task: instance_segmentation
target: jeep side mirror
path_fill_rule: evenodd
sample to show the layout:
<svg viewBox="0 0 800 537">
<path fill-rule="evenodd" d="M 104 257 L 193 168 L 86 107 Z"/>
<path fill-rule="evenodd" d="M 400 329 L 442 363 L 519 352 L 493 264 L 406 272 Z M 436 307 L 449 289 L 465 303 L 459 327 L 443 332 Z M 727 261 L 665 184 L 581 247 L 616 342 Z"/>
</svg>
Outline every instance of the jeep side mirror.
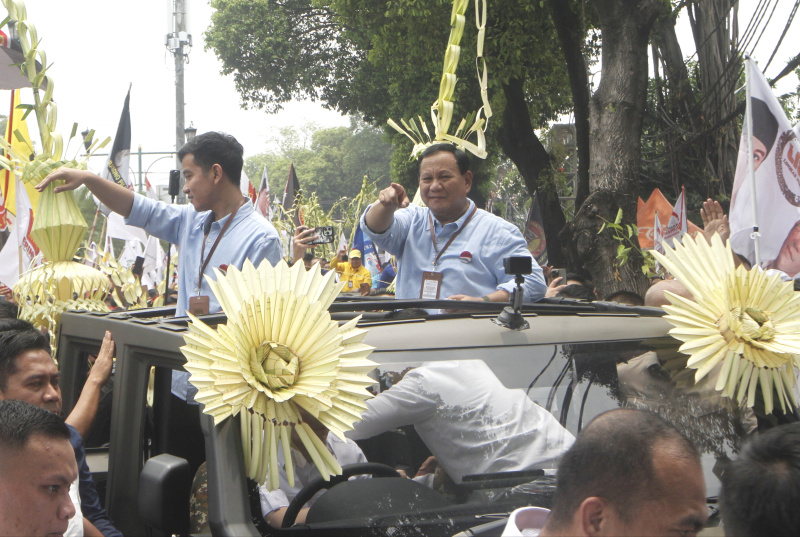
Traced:
<svg viewBox="0 0 800 537">
<path fill-rule="evenodd" d="M 185 459 L 168 454 L 161 454 L 147 460 L 139 477 L 138 504 L 139 515 L 148 525 L 169 535 L 187 535 L 189 531 L 189 508 L 192 479 L 189 464 Z"/>
</svg>

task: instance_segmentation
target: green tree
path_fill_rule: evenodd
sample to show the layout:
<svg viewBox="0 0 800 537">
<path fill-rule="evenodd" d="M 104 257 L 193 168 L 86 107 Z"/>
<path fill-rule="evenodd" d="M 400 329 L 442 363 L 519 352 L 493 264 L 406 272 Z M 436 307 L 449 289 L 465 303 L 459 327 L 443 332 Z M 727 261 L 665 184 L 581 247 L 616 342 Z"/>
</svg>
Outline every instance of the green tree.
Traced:
<svg viewBox="0 0 800 537">
<path fill-rule="evenodd" d="M 430 106 L 438 93 L 444 49 L 449 30 L 450 1 L 325 0 L 316 3 L 309 0 L 212 0 L 215 13 L 206 35 L 207 46 L 215 51 L 223 64 L 223 73 L 232 74 L 245 105 L 273 110 L 292 98 L 317 98 L 330 108 L 362 117 L 373 124 L 383 126 L 388 118 L 430 118 Z M 472 196 L 482 203 L 488 183 L 496 176 L 496 156 L 501 151 L 515 163 L 530 193 L 539 189 L 551 259 L 561 259 L 558 233 L 565 222 L 552 176 L 550 158 L 534 131 L 570 108 L 567 74 L 560 56 L 554 27 L 542 2 L 511 0 L 491 4 L 485 54 L 490 59 L 489 90 L 494 113 L 487 136 L 493 158 L 477 168 Z M 457 75 L 455 122 L 480 107 L 479 87 L 476 80 L 474 56 L 476 37 L 473 14 L 469 10 Z M 396 151 L 392 160 L 392 178 L 410 187 L 416 184 L 414 168 L 406 159 L 411 147 L 407 139 L 390 132 Z"/>
<path fill-rule="evenodd" d="M 280 131 L 277 150 L 254 155 L 245 162 L 244 170 L 257 189 L 265 165 L 267 169 L 272 195 L 281 197 L 287 180 L 290 166 L 293 162 L 302 190 L 306 192 L 315 192 L 323 209 L 328 210 L 343 197 L 354 197 L 360 190 L 365 174 L 382 189 L 389 185 L 389 166 L 392 154 L 391 146 L 383 141 L 381 131 L 376 128 L 362 122 L 351 120 L 351 126 L 321 129 L 308 125 L 300 129 L 285 128 Z"/>
</svg>

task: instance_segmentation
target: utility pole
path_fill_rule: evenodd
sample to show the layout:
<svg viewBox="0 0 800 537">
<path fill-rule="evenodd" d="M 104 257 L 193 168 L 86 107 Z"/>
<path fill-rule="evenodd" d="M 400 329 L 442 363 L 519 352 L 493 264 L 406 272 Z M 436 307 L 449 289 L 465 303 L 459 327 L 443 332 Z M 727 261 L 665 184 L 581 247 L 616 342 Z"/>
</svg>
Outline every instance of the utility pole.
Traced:
<svg viewBox="0 0 800 537">
<path fill-rule="evenodd" d="M 173 54 L 175 63 L 176 111 L 176 152 L 181 149 L 185 142 L 184 93 L 184 64 L 188 62 L 188 55 L 192 46 L 192 38 L 187 29 L 187 21 L 186 0 L 171 0 L 173 7 L 173 19 L 172 32 L 166 35 L 165 46 Z M 185 203 L 184 195 L 180 194 L 178 198 L 179 203 Z M 176 169 L 182 169 L 179 160 L 176 164 Z M 181 186 L 182 188 L 184 179 L 181 175 Z"/>
</svg>

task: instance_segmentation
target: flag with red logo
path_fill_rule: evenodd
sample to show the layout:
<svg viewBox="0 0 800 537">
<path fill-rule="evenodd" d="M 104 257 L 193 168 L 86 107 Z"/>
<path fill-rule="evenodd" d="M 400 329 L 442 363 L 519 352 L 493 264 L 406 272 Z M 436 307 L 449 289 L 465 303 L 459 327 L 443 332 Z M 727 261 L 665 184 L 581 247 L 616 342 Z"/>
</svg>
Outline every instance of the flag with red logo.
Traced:
<svg viewBox="0 0 800 537">
<path fill-rule="evenodd" d="M 523 234 L 529 249 L 539 265 L 543 266 L 547 265 L 548 260 L 546 244 L 546 239 L 543 227 L 543 222 L 537 194 L 538 193 L 534 193 L 525 228 Z"/>
<path fill-rule="evenodd" d="M 729 218 L 731 231 L 730 242 L 733 251 L 746 259 L 753 265 L 756 261 L 756 240 L 758 240 L 759 258 L 761 267 L 778 269 L 793 277 L 800 277 L 800 175 L 800 144 L 789 120 L 766 79 L 754 61 L 747 59 L 746 64 L 750 97 L 744 121 L 732 194 Z M 749 139 L 752 130 L 752 147 Z M 752 178 L 749 170 L 752 161 Z"/>
<path fill-rule="evenodd" d="M 269 220 L 272 220 L 272 209 L 270 205 L 270 192 L 266 165 L 265 164 L 255 203 L 255 207 L 257 212 Z M 297 187 L 299 190 L 299 182 Z M 293 172 L 293 165 L 291 169 Z"/>
</svg>

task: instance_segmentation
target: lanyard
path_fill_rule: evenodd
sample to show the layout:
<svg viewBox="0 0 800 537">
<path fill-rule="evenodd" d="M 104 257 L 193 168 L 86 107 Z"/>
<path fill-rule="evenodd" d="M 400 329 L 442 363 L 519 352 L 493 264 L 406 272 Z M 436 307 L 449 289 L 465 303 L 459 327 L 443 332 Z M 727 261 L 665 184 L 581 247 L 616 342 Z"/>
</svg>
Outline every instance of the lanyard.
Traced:
<svg viewBox="0 0 800 537">
<path fill-rule="evenodd" d="M 202 264 L 199 271 L 197 288 L 199 292 L 204 274 L 204 272 L 210 260 L 222 237 L 235 217 L 240 207 L 245 203 L 246 199 L 243 198 L 242 203 L 235 209 L 226 222 L 216 239 L 208 255 Z M 201 250 L 201 260 L 203 259 L 206 241 L 210 232 L 210 226 L 209 231 L 204 234 L 204 238 Z"/>
<path fill-rule="evenodd" d="M 441 251 L 437 250 L 436 241 L 434 233 L 434 225 L 430 210 L 428 216 L 429 216 L 430 230 L 433 247 L 437 255 L 435 257 L 433 264 L 434 270 L 439 259 L 458 235 L 467 225 L 477 211 L 477 207 L 475 204 L 472 211 L 462 225 L 450 238 Z"/>
</svg>

